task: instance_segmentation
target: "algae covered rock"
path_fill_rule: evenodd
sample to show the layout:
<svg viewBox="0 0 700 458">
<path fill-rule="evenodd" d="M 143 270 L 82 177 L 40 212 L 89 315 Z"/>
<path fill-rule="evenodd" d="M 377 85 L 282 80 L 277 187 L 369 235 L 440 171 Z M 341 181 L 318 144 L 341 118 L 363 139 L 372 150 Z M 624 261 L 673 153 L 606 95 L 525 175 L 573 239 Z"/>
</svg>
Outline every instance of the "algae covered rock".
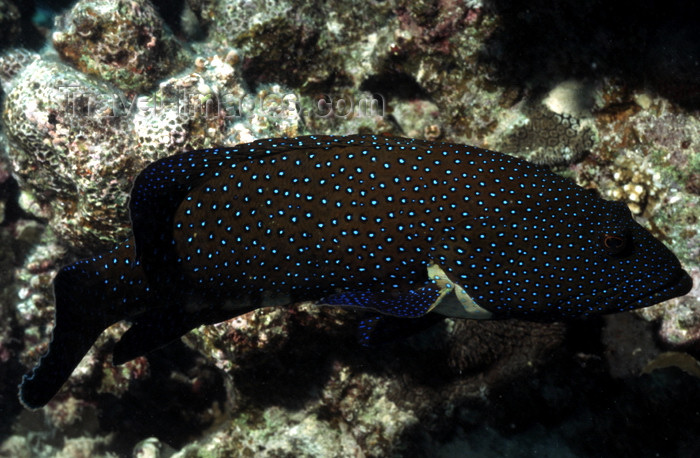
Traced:
<svg viewBox="0 0 700 458">
<path fill-rule="evenodd" d="M 48 207 L 53 228 L 62 239 L 78 240 L 83 232 L 92 245 L 110 239 L 115 230 L 125 230 L 128 183 L 152 158 L 136 158 L 126 154 L 128 139 L 121 132 L 121 118 L 106 101 L 112 100 L 115 94 L 108 86 L 97 82 L 68 66 L 54 61 L 39 60 L 31 64 L 21 73 L 4 103 L 3 118 L 10 145 L 10 157 L 16 174 L 27 188 L 32 189 L 35 197 L 40 204 Z"/>
<path fill-rule="evenodd" d="M 210 42 L 220 48 L 233 47 L 242 51 L 244 78 L 254 84 L 275 82 L 308 88 L 326 88 L 335 83 L 358 85 L 370 74 L 375 71 L 378 63 L 389 53 L 391 36 L 396 19 L 392 12 L 394 2 L 368 2 L 356 1 L 340 3 L 329 11 L 323 2 L 315 1 L 306 2 L 291 0 L 258 0 L 254 1 L 234 0 L 230 1 L 192 1 L 188 2 L 200 22 L 208 31 Z"/>
<path fill-rule="evenodd" d="M 58 18 L 52 38 L 54 47 L 62 58 L 84 73 L 98 76 L 125 91 L 141 91 L 152 87 L 158 80 L 183 68 L 187 61 L 187 53 L 167 28 L 151 3 L 147 0 L 112 1 L 106 0 L 83 0 L 76 3 L 73 8 Z"/>
</svg>

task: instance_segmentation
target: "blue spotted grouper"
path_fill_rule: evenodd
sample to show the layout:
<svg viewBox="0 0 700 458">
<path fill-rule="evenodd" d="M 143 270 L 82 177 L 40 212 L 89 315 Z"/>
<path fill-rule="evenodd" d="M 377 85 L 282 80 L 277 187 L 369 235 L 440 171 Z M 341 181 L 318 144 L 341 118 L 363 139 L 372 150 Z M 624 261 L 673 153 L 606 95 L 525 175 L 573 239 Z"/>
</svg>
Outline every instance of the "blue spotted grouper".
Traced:
<svg viewBox="0 0 700 458">
<path fill-rule="evenodd" d="M 361 342 L 367 344 L 415 328 L 440 316 L 475 319 L 508 318 L 559 320 L 650 306 L 687 293 L 693 283 L 672 252 L 633 219 L 625 203 L 607 201 L 542 167 L 511 156 L 470 146 L 402 138 L 352 135 L 266 139 L 234 147 L 194 151 L 168 157 L 149 165 L 135 180 L 129 205 L 134 236 L 108 253 L 64 267 L 54 279 L 55 327 L 48 351 L 20 386 L 20 400 L 31 409 L 45 405 L 58 391 L 98 337 L 110 325 L 124 319 L 132 324 L 113 348 L 113 362 L 119 364 L 149 352 L 199 326 L 223 321 L 261 307 L 313 300 L 318 305 L 349 307 L 367 311 L 358 331 Z"/>
</svg>

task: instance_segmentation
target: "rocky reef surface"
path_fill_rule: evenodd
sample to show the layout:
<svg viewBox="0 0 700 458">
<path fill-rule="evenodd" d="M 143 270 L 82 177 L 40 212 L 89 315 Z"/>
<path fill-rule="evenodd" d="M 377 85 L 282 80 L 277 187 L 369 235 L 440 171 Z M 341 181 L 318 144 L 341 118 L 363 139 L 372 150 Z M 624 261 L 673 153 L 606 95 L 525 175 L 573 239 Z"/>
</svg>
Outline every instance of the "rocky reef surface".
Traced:
<svg viewBox="0 0 700 458">
<path fill-rule="evenodd" d="M 0 1 L 0 98 L 0 413 L 0 456 L 311 456 L 696 456 L 700 454 L 700 230 L 700 33 L 691 18 L 698 18 L 699 8 L 683 2 L 529 2 L 526 10 L 510 0 L 341 2 L 280 0 L 88 1 L 66 2 L 59 12 L 39 3 Z M 109 352 L 127 325 L 119 323 L 104 333 L 56 398 L 40 411 L 23 410 L 16 399 L 16 385 L 46 347 L 54 318 L 51 280 L 60 266 L 110 247 L 128 233 L 127 199 L 133 177 L 152 160 L 190 149 L 241 143 L 259 138 L 310 133 L 344 134 L 374 132 L 467 143 L 504 151 L 543 164 L 610 199 L 625 201 L 634 215 L 677 254 L 696 284 L 690 294 L 644 310 L 576 323 L 480 322 L 450 320 L 409 339 L 366 350 L 355 342 L 356 314 L 302 304 L 287 308 L 267 308 L 189 333 L 182 340 L 118 367 L 112 366 Z"/>
</svg>

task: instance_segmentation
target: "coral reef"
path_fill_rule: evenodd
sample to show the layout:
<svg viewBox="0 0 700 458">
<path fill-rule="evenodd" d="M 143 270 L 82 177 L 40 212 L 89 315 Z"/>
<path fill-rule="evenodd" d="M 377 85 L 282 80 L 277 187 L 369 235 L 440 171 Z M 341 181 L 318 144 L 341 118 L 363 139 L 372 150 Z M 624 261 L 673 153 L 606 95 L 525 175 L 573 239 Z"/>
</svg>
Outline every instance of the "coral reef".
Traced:
<svg viewBox="0 0 700 458">
<path fill-rule="evenodd" d="M 605 325 L 602 330 L 601 341 L 606 346 L 605 357 L 612 377 L 619 378 L 639 376 L 648 364 L 658 356 L 660 351 L 654 341 L 654 333 L 652 324 L 639 318 L 633 314 L 619 314 L 605 317 Z"/>
<path fill-rule="evenodd" d="M 663 99 L 656 99 L 647 94 L 624 94 L 617 85 L 609 84 L 601 88 L 598 104 L 593 110 L 599 113 L 598 121 L 600 140 L 599 147 L 594 150 L 595 164 L 583 164 L 575 177 L 580 183 L 594 187 L 609 198 L 626 201 L 632 212 L 639 215 L 648 226 L 671 247 L 686 266 L 694 281 L 694 287 L 690 294 L 651 308 L 635 312 L 649 320 L 660 321 L 659 337 L 664 341 L 675 346 L 696 345 L 700 334 L 700 291 L 698 287 L 700 276 L 700 233 L 697 229 L 700 195 L 693 185 L 700 174 L 700 156 L 695 152 L 700 142 L 700 124 L 697 117 L 680 112 Z"/>
<path fill-rule="evenodd" d="M 112 1 L 106 0 L 81 0 L 63 15 L 57 18 L 52 37 L 53 45 L 63 60 L 70 63 L 83 73 L 98 76 L 127 92 L 139 92 L 150 88 L 162 78 L 183 68 L 189 60 L 187 53 L 167 28 L 149 0 Z"/>
<path fill-rule="evenodd" d="M 300 456 L 346 456 L 354 450 L 370 457 L 406 453 L 411 442 L 400 443 L 405 431 L 420 427 L 431 432 L 448 428 L 456 405 L 481 404 L 489 391 L 532 370 L 551 358 L 564 337 L 564 326 L 526 324 L 513 321 L 486 323 L 452 320 L 408 340 L 369 350 L 359 348 L 353 343 L 357 317 L 343 310 L 317 308 L 310 305 L 300 305 L 289 310 L 263 309 L 227 322 L 199 329 L 185 337 L 188 343 L 203 352 L 230 377 L 231 400 L 234 418 L 227 428 L 218 431 L 204 441 L 184 448 L 178 456 L 188 457 L 198 449 L 224 444 L 229 453 L 251 453 L 261 456 L 273 456 L 285 452 Z M 318 338 L 326 344 L 317 346 Z"/>
<path fill-rule="evenodd" d="M 129 184 L 137 172 L 156 157 L 135 158 L 122 154 L 127 148 L 127 139 L 123 135 L 119 125 L 120 118 L 108 107 L 96 105 L 95 101 L 109 99 L 114 95 L 112 90 L 63 64 L 43 59 L 32 63 L 17 75 L 17 81 L 7 95 L 3 109 L 3 120 L 10 143 L 10 157 L 16 174 L 41 205 L 48 206 L 53 228 L 60 237 L 69 240 L 80 240 L 81 233 L 93 244 L 113 239 L 114 230 L 120 228 L 123 235 L 127 218 L 125 206 Z"/>
<path fill-rule="evenodd" d="M 43 51 L 8 47 L 0 57 L 3 112 L 0 139 L 0 379 L 0 456 L 226 456 L 449 456 L 470 451 L 491 456 L 699 455 L 697 405 L 700 383 L 694 368 L 700 358 L 700 234 L 697 227 L 700 198 L 700 124 L 696 111 L 698 94 L 696 6 L 647 1 L 633 9 L 601 2 L 531 2 L 525 12 L 509 0 L 445 2 L 435 0 L 327 3 L 284 0 L 188 0 L 185 12 L 165 16 L 146 0 L 112 2 L 79 0 L 57 18 Z M 334 134 L 378 132 L 469 143 L 510 152 L 541 162 L 605 196 L 626 202 L 639 221 L 671 247 L 695 279 L 691 294 L 642 311 L 581 323 L 558 324 L 448 320 L 408 339 L 366 350 L 354 341 L 358 316 L 352 312 L 306 305 L 261 309 L 226 322 L 200 328 L 164 348 L 115 368 L 109 352 L 127 325 L 119 323 L 105 333 L 55 400 L 39 412 L 22 410 L 15 396 L 18 379 L 45 349 L 53 319 L 52 277 L 61 265 L 104 248 L 127 233 L 126 201 L 133 177 L 150 161 L 185 150 L 309 132 Z M 26 17 L 12 2 L 0 2 L 3 47 L 15 40 Z M 170 30 L 190 38 L 184 46 Z"/>
<path fill-rule="evenodd" d="M 18 73 L 32 62 L 40 57 L 37 54 L 22 48 L 17 48 L 15 49 L 9 50 L 0 55 L 0 83 L 5 93 L 9 92 L 11 88 L 10 84 L 12 80 Z"/>
<path fill-rule="evenodd" d="M 338 9 L 325 10 L 321 1 L 299 2 L 283 0 L 239 1 L 193 1 L 189 3 L 204 28 L 208 30 L 209 42 L 219 49 L 235 48 L 240 50 L 243 56 L 242 68 L 244 77 L 252 87 L 262 83 L 280 83 L 309 90 L 323 90 L 333 85 L 357 86 L 372 73 L 377 62 L 389 52 L 390 23 L 396 20 L 392 12 L 393 2 L 352 2 L 340 5 Z M 362 55 L 362 65 L 358 64 Z"/>
<path fill-rule="evenodd" d="M 504 152 L 521 156 L 532 162 L 552 166 L 568 165 L 579 161 L 592 150 L 596 140 L 595 129 L 590 120 L 582 121 L 568 114 L 561 114 L 550 111 L 544 107 L 539 107 L 526 115 L 522 124 L 515 126 L 510 133 L 505 134 L 504 139 L 500 148 Z"/>
</svg>

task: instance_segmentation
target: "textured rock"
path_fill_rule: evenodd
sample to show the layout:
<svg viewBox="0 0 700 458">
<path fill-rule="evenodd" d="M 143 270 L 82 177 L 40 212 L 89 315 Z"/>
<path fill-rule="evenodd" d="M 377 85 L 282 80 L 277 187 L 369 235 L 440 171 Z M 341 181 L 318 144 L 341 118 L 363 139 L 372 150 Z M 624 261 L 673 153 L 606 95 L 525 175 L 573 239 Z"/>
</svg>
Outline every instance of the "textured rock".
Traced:
<svg viewBox="0 0 700 458">
<path fill-rule="evenodd" d="M 39 58 L 39 55 L 22 48 L 15 48 L 3 53 L 0 57 L 0 83 L 5 93 L 9 92 L 11 89 L 11 81 L 19 72 L 31 63 Z"/>
<path fill-rule="evenodd" d="M 596 140 L 595 128 L 590 120 L 581 121 L 569 114 L 562 114 L 551 111 L 543 105 L 528 112 L 521 124 L 517 125 L 508 133 L 500 149 L 506 153 L 515 154 L 535 163 L 553 166 L 569 165 L 580 161 L 594 147 Z"/>
<path fill-rule="evenodd" d="M 146 0 L 80 0 L 62 16 L 58 17 L 52 37 L 53 45 L 63 59 L 84 73 L 97 76 L 128 92 L 138 92 L 151 88 L 160 79 L 183 68 L 187 61 L 187 53 L 166 27 L 150 1 Z"/>
<path fill-rule="evenodd" d="M 290 85 L 321 89 L 335 83 L 351 82 L 353 86 L 359 85 L 372 71 L 377 62 L 389 52 L 389 35 L 394 18 L 390 11 L 394 2 L 346 2 L 329 11 L 323 8 L 322 2 L 301 2 L 286 0 L 262 0 L 250 2 L 234 0 L 222 2 L 210 1 L 189 1 L 191 7 L 209 33 L 209 41 L 224 49 L 230 46 L 239 49 L 243 55 L 243 69 L 246 80 L 256 85 L 262 83 L 283 83 Z"/>
<path fill-rule="evenodd" d="M 109 102 L 114 96 L 114 91 L 67 66 L 53 61 L 40 60 L 31 64 L 17 76 L 17 81 L 6 98 L 3 109 L 3 119 L 10 142 L 10 157 L 16 174 L 27 188 L 31 190 L 40 204 L 48 207 L 52 226 L 59 237 L 76 242 L 82 240 L 93 246 L 106 245 L 114 238 L 115 231 L 125 234 L 127 218 L 125 205 L 127 200 L 129 185 L 135 174 L 156 157 L 135 157 L 123 154 L 128 150 L 128 137 L 124 136 L 119 113 L 115 113 Z"/>
</svg>

